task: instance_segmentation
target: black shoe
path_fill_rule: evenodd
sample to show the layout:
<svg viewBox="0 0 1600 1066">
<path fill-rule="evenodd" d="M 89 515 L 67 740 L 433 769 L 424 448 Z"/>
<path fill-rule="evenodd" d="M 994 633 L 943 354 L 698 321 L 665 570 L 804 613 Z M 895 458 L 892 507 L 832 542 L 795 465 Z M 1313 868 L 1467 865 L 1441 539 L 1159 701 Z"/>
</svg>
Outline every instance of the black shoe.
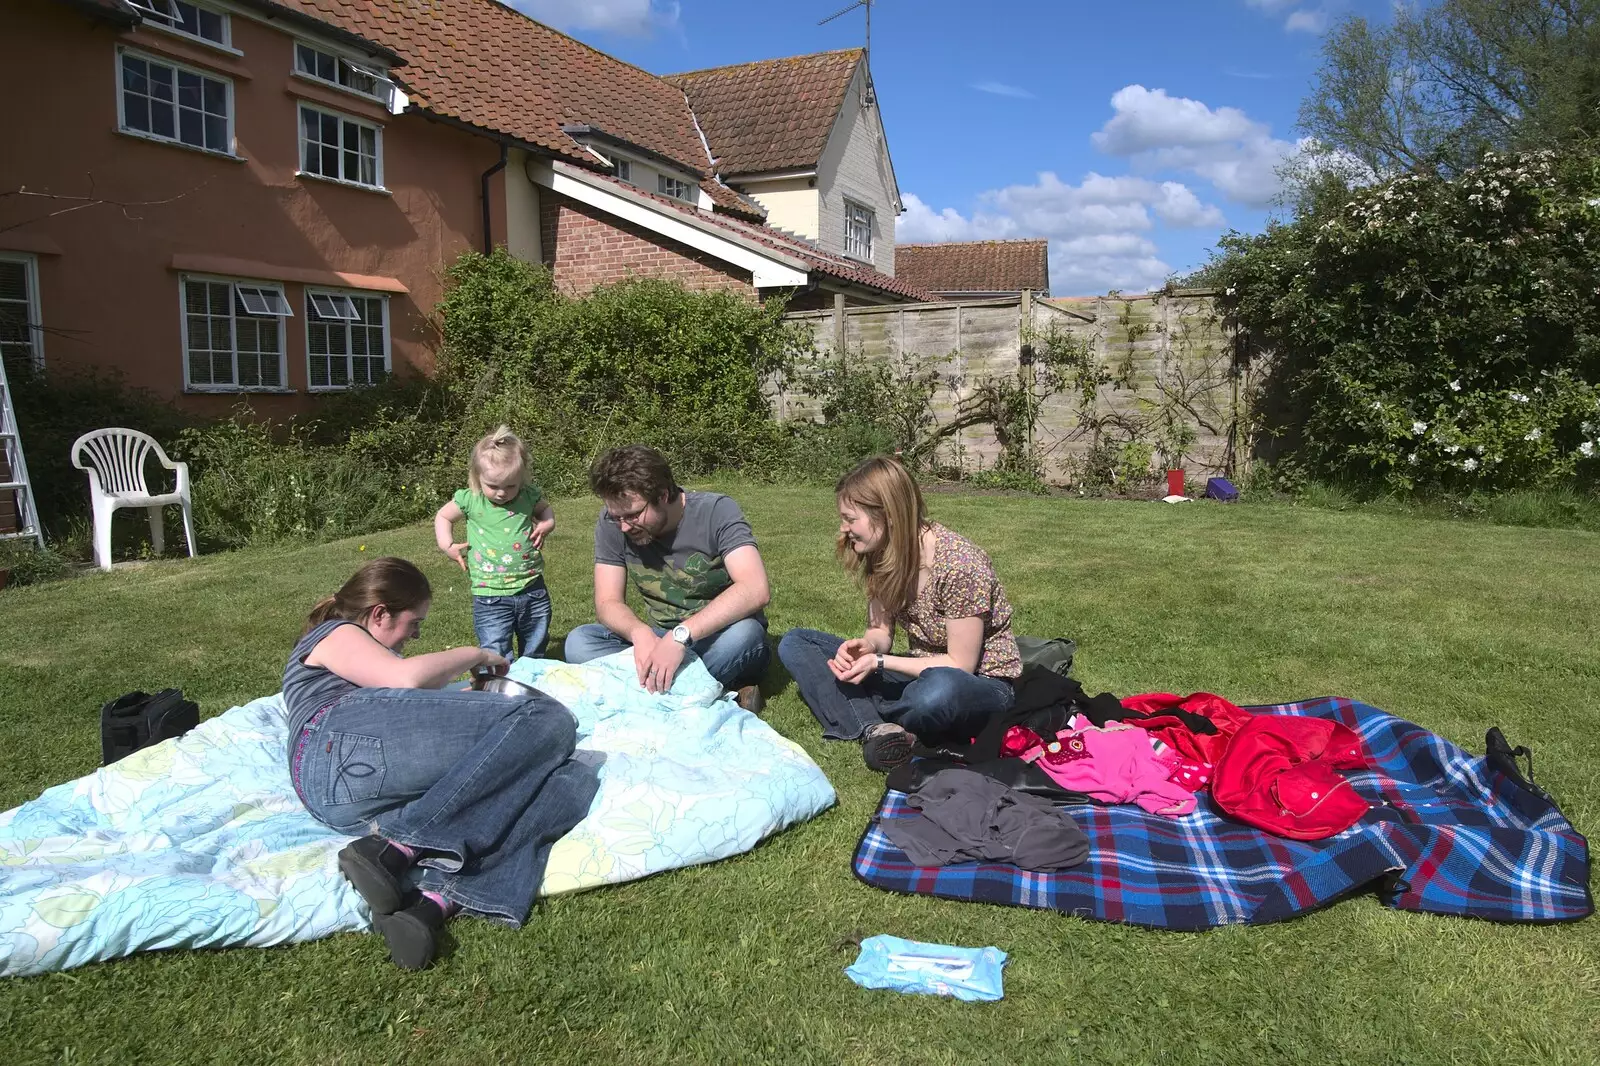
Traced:
<svg viewBox="0 0 1600 1066">
<path fill-rule="evenodd" d="M 902 727 L 888 723 L 880 723 L 867 730 L 863 745 L 863 756 L 867 768 L 886 773 L 910 760 L 917 739 Z"/>
<path fill-rule="evenodd" d="M 366 836 L 353 841 L 339 852 L 338 863 L 340 871 L 362 897 L 374 915 L 386 915 L 399 910 L 402 904 L 402 877 L 412 864 L 404 853 L 379 836 Z"/>
<path fill-rule="evenodd" d="M 439 933 L 444 923 L 444 916 L 438 905 L 420 894 L 408 907 L 389 913 L 375 913 L 372 918 L 375 929 L 384 937 L 392 961 L 403 970 L 422 970 L 430 965 L 437 953 Z"/>
</svg>

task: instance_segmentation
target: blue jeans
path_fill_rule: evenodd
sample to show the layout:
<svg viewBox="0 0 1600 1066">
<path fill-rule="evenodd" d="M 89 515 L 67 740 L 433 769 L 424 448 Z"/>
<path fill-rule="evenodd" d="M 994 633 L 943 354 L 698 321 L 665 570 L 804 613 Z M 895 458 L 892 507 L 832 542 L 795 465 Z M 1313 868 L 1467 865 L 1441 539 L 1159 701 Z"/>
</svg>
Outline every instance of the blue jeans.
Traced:
<svg viewBox="0 0 1600 1066">
<path fill-rule="evenodd" d="M 422 852 L 420 888 L 438 892 L 470 912 L 518 926 L 526 919 L 541 881 L 551 845 L 585 817 L 599 784 L 595 771 L 573 760 L 577 727 L 568 709 L 543 693 L 523 698 L 469 691 L 363 688 L 342 697 L 310 728 L 298 784 L 300 797 L 313 818 L 351 835 L 377 834 Z"/>
<path fill-rule="evenodd" d="M 545 652 L 552 612 L 548 590 L 542 578 L 537 578 L 517 594 L 505 596 L 473 596 L 473 621 L 479 646 L 495 651 L 508 659 L 512 659 L 512 637 L 516 637 L 519 656 L 542 657 Z"/>
<path fill-rule="evenodd" d="M 713 677 L 729 690 L 758 683 L 770 664 L 771 655 L 765 626 L 751 618 L 744 618 L 721 630 L 693 642 L 688 649 L 699 657 Z M 580 663 L 631 648 L 631 644 L 602 624 L 592 623 L 577 627 L 566 637 L 565 658 L 568 663 Z M 665 636 L 666 630 L 652 626 L 656 636 Z"/>
<path fill-rule="evenodd" d="M 821 724 L 825 739 L 857 739 L 872 725 L 882 722 L 896 722 L 925 742 L 966 742 L 977 736 L 993 715 L 1007 711 L 1016 700 L 1012 684 L 1006 680 L 978 675 L 950 667 L 933 667 L 914 677 L 888 670 L 870 675 L 860 685 L 840 682 L 827 666 L 845 638 L 810 629 L 792 629 L 779 641 L 778 656 L 798 686 L 801 696 Z"/>
</svg>

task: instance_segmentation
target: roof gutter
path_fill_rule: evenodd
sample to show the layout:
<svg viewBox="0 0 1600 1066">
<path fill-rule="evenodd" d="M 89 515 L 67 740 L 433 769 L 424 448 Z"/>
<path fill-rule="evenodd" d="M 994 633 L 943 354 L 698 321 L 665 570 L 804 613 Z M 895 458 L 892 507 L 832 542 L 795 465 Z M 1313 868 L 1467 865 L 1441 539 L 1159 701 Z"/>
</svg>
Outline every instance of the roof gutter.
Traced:
<svg viewBox="0 0 1600 1066">
<path fill-rule="evenodd" d="M 652 163 L 665 164 L 673 169 L 690 175 L 698 181 L 707 177 L 707 172 L 664 154 L 591 125 L 582 123 L 567 123 L 560 126 L 561 131 L 577 143 L 587 148 L 583 138 L 590 138 L 604 144 L 613 145 Z M 707 153 L 709 159 L 709 147 Z"/>
<path fill-rule="evenodd" d="M 491 224 L 490 180 L 497 173 L 505 169 L 509 156 L 509 145 L 503 139 L 500 143 L 500 156 L 499 161 L 483 172 L 481 179 L 483 240 L 483 255 L 492 255 L 493 247 Z"/>
<path fill-rule="evenodd" d="M 125 28 L 137 27 L 142 21 L 140 15 L 130 7 L 113 10 L 91 0 L 66 0 L 66 4 L 94 18 Z"/>
</svg>

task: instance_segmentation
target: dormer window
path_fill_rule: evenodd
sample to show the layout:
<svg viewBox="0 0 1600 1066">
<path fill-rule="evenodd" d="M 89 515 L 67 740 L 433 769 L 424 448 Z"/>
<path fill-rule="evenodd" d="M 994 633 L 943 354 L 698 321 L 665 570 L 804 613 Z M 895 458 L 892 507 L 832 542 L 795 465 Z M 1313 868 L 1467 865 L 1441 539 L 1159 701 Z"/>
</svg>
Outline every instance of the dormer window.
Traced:
<svg viewBox="0 0 1600 1066">
<path fill-rule="evenodd" d="M 333 85 L 362 96 L 377 100 L 387 105 L 390 101 L 392 86 L 385 74 L 361 65 L 347 58 L 303 42 L 297 42 L 295 49 L 295 73 Z"/>
<path fill-rule="evenodd" d="M 622 181 L 631 183 L 633 181 L 632 170 L 632 163 L 625 159 L 616 161 L 615 168 L 616 176 Z"/>
<path fill-rule="evenodd" d="M 129 0 L 143 18 L 166 29 L 225 47 L 230 47 L 228 15 L 182 0 Z"/>
<path fill-rule="evenodd" d="M 687 182 L 664 174 L 658 174 L 658 193 L 672 198 L 691 202 L 695 199 L 693 191 L 694 187 Z"/>
</svg>

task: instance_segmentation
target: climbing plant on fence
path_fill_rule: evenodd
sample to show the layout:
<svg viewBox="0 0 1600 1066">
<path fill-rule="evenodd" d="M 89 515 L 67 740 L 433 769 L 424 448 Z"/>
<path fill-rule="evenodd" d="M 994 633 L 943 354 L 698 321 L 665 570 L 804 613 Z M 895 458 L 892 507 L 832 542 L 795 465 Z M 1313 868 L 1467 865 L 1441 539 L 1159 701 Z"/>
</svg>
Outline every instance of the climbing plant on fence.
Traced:
<svg viewBox="0 0 1600 1066">
<path fill-rule="evenodd" d="M 1221 288 L 1224 315 L 1268 371 L 1262 418 L 1288 463 L 1309 474 L 1399 490 L 1494 491 L 1575 483 L 1593 487 L 1600 478 L 1600 164 L 1593 157 L 1487 154 L 1480 166 L 1453 178 L 1411 174 L 1353 192 L 1347 201 L 1253 236 L 1229 235 L 1207 276 Z"/>
</svg>

